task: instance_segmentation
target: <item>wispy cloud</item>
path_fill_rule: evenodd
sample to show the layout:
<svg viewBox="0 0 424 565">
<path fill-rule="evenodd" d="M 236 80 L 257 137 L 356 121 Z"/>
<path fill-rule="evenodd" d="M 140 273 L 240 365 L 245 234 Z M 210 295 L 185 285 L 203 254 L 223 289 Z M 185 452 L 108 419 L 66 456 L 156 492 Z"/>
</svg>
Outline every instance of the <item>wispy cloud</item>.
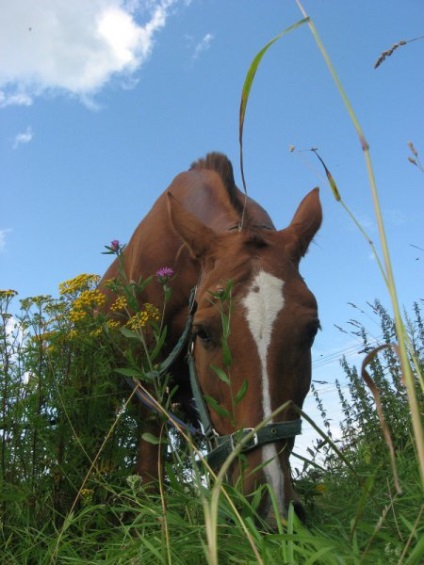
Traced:
<svg viewBox="0 0 424 565">
<path fill-rule="evenodd" d="M 214 38 L 214 37 L 211 33 L 207 33 L 195 46 L 192 57 L 193 60 L 197 60 L 203 53 L 209 49 Z"/>
<path fill-rule="evenodd" d="M 87 2 L 87 0 L 51 0 L 47 2 L 35 2 L 31 0 L 15 0 L 5 4 L 0 21 L 0 51 L 3 55 L 0 60 L 0 107 L 14 105 L 31 104 L 34 97 L 47 93 L 65 93 L 78 96 L 82 100 L 87 100 L 95 94 L 114 77 L 131 77 L 150 56 L 154 46 L 155 36 L 165 25 L 172 7 L 184 0 L 151 0 L 144 2 L 133 0 L 99 0 Z"/>
<path fill-rule="evenodd" d="M 0 229 L 0 252 L 3 252 L 6 248 L 6 238 L 7 234 L 12 230 L 8 229 Z"/>
<path fill-rule="evenodd" d="M 16 93 L 7 94 L 0 90 L 0 108 L 2 108 L 13 105 L 28 106 L 32 105 L 32 98 L 28 94 L 15 92 Z"/>
<path fill-rule="evenodd" d="M 13 143 L 13 149 L 17 149 L 20 145 L 29 143 L 33 138 L 33 133 L 31 127 L 28 127 L 25 132 L 20 133 L 15 136 Z"/>
</svg>

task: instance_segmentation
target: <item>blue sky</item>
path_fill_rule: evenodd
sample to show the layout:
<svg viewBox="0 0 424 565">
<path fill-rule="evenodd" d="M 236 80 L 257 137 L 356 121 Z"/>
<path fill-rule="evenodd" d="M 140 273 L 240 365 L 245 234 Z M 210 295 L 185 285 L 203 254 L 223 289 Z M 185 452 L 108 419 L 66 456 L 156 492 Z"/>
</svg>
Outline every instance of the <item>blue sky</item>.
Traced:
<svg viewBox="0 0 424 565">
<path fill-rule="evenodd" d="M 2 197 L 0 211 L 0 287 L 17 289 L 21 298 L 42 294 L 58 295 L 57 284 L 82 272 L 103 274 L 110 260 L 100 252 L 113 238 L 125 242 L 156 199 L 176 175 L 210 150 L 224 151 L 233 161 L 238 181 L 238 115 L 242 85 L 253 57 L 270 39 L 303 17 L 294 0 L 94 0 L 15 1 L 2 3 L 0 25 L 0 183 Z M 380 335 L 375 322 L 347 303 L 366 309 L 366 303 L 377 298 L 389 306 L 388 296 L 369 246 L 331 194 L 318 161 L 307 149 L 316 146 L 337 182 L 344 200 L 380 249 L 363 153 L 345 108 L 306 24 L 276 43 L 265 56 L 252 89 L 245 122 L 245 171 L 249 194 L 269 211 L 278 229 L 286 226 L 303 196 L 314 186 L 320 185 L 325 222 L 302 266 L 302 272 L 318 299 L 323 329 L 314 348 L 315 378 L 330 384 L 321 386 L 324 402 L 332 403 L 335 377 L 342 378 L 337 359 L 346 352 L 352 362 L 360 359 L 356 339 L 335 329 L 353 317 L 365 321 L 377 339 Z M 423 116 L 424 76 L 422 72 L 424 40 L 402 46 L 376 70 L 372 66 L 382 52 L 400 40 L 412 39 L 423 35 L 424 5 L 421 0 L 343 0 L 305 0 L 304 7 L 315 23 L 367 137 L 371 150 L 401 303 L 407 307 L 423 296 L 424 233 L 422 227 L 424 175 L 408 161 L 410 140 L 424 157 Z"/>
</svg>

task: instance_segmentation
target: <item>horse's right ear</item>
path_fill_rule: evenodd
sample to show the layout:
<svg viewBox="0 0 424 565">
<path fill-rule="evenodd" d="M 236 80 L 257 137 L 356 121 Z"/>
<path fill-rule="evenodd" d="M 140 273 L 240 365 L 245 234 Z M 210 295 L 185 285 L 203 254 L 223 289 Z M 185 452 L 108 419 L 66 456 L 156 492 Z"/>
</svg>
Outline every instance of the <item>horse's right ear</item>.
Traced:
<svg viewBox="0 0 424 565">
<path fill-rule="evenodd" d="M 168 191 L 167 196 L 168 212 L 172 226 L 177 235 L 186 243 L 193 257 L 201 260 L 213 247 L 217 237 L 216 233 L 183 207 L 175 197 Z"/>
<path fill-rule="evenodd" d="M 319 189 L 315 188 L 308 194 L 305 197 L 300 204 L 288 228 L 295 236 L 295 241 L 291 246 L 291 253 L 294 259 L 298 261 L 304 256 L 313 238 L 321 226 L 322 220 L 322 210 L 319 197 Z"/>
</svg>

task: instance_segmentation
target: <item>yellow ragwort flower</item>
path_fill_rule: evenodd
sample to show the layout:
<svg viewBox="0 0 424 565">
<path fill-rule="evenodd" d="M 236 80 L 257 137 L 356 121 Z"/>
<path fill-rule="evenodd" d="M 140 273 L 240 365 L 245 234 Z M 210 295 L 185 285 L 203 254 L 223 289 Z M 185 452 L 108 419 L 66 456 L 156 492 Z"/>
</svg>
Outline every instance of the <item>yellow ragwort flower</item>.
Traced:
<svg viewBox="0 0 424 565">
<path fill-rule="evenodd" d="M 160 312 L 158 308 L 152 304 L 148 303 L 147 302 L 144 306 L 145 310 L 147 313 L 151 321 L 158 322 L 160 321 Z"/>
<path fill-rule="evenodd" d="M 140 329 L 146 326 L 147 322 L 148 322 L 149 318 L 148 314 L 144 311 L 142 312 L 138 312 L 133 316 L 129 319 L 126 325 L 131 329 L 133 330 Z"/>
<path fill-rule="evenodd" d="M 12 298 L 18 294 L 18 292 L 12 289 L 8 289 L 6 290 L 0 290 L 0 298 Z"/>
<path fill-rule="evenodd" d="M 123 310 L 127 307 L 127 301 L 125 296 L 121 295 L 117 297 L 115 301 L 109 309 L 113 312 L 119 312 Z"/>
<path fill-rule="evenodd" d="M 89 290 L 95 286 L 96 286 L 100 279 L 100 275 L 88 274 L 81 274 L 71 279 L 63 282 L 59 284 L 59 291 L 60 295 L 71 295 L 85 290 Z"/>
<path fill-rule="evenodd" d="M 119 321 L 110 319 L 106 321 L 106 323 L 109 329 L 116 329 L 120 327 L 121 325 Z"/>
<path fill-rule="evenodd" d="M 97 289 L 92 290 L 85 290 L 73 301 L 71 310 L 69 314 L 70 322 L 77 323 L 87 318 L 93 317 L 93 315 L 96 310 L 104 305 L 106 298 L 104 294 Z"/>
<path fill-rule="evenodd" d="M 160 315 L 159 311 L 156 306 L 147 302 L 144 306 L 145 310 L 138 312 L 133 316 L 130 319 L 127 323 L 127 326 L 134 330 L 142 328 L 146 326 L 148 322 L 158 322 L 160 319 Z"/>
</svg>

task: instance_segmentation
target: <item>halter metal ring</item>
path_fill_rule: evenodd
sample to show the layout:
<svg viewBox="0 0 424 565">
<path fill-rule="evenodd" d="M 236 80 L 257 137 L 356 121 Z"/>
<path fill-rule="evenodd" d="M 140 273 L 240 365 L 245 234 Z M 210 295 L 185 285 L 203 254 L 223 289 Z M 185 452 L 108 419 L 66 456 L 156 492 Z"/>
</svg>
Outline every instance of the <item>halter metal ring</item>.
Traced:
<svg viewBox="0 0 424 565">
<path fill-rule="evenodd" d="M 243 428 L 243 429 L 235 432 L 230 435 L 230 440 L 231 450 L 234 450 L 237 446 L 237 445 L 241 443 L 246 436 L 252 432 L 254 428 Z M 252 449 L 258 446 L 259 442 L 257 433 L 254 433 L 247 442 L 244 442 L 243 446 L 242 451 L 247 451 Z"/>
</svg>

